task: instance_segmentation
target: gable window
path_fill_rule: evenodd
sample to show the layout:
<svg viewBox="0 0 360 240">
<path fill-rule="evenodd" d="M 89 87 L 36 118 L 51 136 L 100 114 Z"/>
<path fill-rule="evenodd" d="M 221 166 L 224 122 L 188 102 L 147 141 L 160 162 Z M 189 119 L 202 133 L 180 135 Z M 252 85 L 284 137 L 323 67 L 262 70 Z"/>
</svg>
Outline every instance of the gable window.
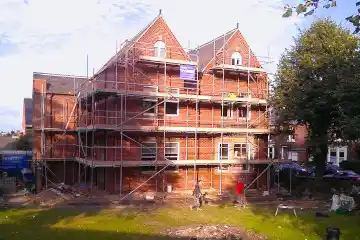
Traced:
<svg viewBox="0 0 360 240">
<path fill-rule="evenodd" d="M 168 142 L 166 143 L 165 144 L 165 158 L 168 160 L 179 160 L 179 151 L 180 153 L 179 146 L 179 142 Z"/>
<path fill-rule="evenodd" d="M 150 96 L 144 98 L 142 102 L 142 108 L 144 111 L 147 110 L 144 114 L 145 115 L 155 115 L 157 112 L 157 97 L 153 97 L 149 94 Z M 157 87 L 149 86 L 144 86 L 143 89 L 144 92 L 155 93 L 157 92 Z"/>
<path fill-rule="evenodd" d="M 167 115 L 174 116 L 178 116 L 179 114 L 179 100 L 178 98 L 176 99 L 173 98 L 171 99 L 166 100 L 165 105 L 165 114 Z M 172 95 L 175 94 L 179 94 L 179 89 L 177 88 L 172 88 L 167 91 Z"/>
<path fill-rule="evenodd" d="M 229 160 L 229 144 L 227 143 L 219 143 L 218 146 L 218 159 L 221 160 Z"/>
<path fill-rule="evenodd" d="M 232 61 L 231 64 L 234 65 L 238 66 L 242 65 L 242 58 L 239 52 L 234 52 L 233 54 L 232 52 L 231 61 Z"/>
<path fill-rule="evenodd" d="M 157 41 L 154 46 L 154 50 L 153 55 L 155 57 L 160 57 L 165 58 L 166 56 L 166 48 L 165 43 L 161 41 Z"/>
<path fill-rule="evenodd" d="M 157 150 L 157 146 L 155 142 L 149 142 L 145 143 L 142 143 L 141 154 L 141 160 L 146 161 L 155 161 L 156 159 Z"/>
</svg>

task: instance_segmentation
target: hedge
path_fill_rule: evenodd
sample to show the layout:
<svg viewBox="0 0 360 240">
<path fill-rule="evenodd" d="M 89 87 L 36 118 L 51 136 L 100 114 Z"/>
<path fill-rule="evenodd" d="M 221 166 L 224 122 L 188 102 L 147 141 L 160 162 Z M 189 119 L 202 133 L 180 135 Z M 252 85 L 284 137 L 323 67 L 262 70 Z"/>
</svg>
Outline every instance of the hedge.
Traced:
<svg viewBox="0 0 360 240">
<path fill-rule="evenodd" d="M 354 161 L 343 161 L 339 164 L 341 169 L 347 170 L 351 170 L 359 174 L 360 174 L 360 161 L 358 160 Z"/>
</svg>

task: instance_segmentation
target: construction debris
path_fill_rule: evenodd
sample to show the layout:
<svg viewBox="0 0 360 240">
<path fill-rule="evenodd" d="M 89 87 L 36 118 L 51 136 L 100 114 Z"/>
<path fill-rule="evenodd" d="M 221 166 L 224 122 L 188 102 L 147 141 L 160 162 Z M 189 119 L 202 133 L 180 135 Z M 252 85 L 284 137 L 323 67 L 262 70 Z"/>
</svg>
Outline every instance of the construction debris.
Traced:
<svg viewBox="0 0 360 240">
<path fill-rule="evenodd" d="M 181 238 L 185 237 L 191 239 L 214 239 L 212 240 L 221 239 L 227 239 L 256 240 L 260 240 L 269 239 L 265 235 L 257 234 L 251 231 L 242 228 L 229 226 L 230 225 L 202 225 L 198 226 L 189 226 L 171 229 L 164 232 L 164 235 L 176 238 Z"/>
</svg>

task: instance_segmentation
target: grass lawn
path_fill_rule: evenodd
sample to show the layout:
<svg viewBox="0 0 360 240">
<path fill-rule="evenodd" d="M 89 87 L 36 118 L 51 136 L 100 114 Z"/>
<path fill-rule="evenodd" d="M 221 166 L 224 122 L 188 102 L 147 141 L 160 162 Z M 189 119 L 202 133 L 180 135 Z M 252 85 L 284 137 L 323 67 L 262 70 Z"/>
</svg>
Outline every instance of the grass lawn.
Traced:
<svg viewBox="0 0 360 240">
<path fill-rule="evenodd" d="M 243 227 L 267 235 L 270 239 L 303 240 L 322 239 L 326 226 L 335 226 L 341 229 L 342 239 L 360 239 L 360 217 L 354 216 L 333 215 L 328 218 L 316 218 L 313 213 L 299 213 L 298 219 L 288 213 L 280 212 L 278 216 L 274 218 L 274 212 L 265 209 L 253 208 L 239 210 L 233 207 L 223 207 L 205 206 L 202 211 L 192 211 L 186 208 L 163 208 L 145 211 L 135 210 L 106 209 L 100 210 L 82 210 L 73 208 L 41 209 L 18 209 L 0 210 L 0 239 L 48 239 L 55 240 L 60 239 L 75 240 L 108 239 L 172 239 L 158 236 L 158 233 L 170 227 L 209 223 L 226 224 Z"/>
</svg>

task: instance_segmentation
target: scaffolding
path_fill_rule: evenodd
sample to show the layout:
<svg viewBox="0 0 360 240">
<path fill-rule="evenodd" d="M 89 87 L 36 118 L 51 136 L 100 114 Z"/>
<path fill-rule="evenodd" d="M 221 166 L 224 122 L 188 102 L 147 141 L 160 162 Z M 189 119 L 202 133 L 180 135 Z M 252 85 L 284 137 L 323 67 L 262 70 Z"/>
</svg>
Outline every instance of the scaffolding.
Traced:
<svg viewBox="0 0 360 240">
<path fill-rule="evenodd" d="M 114 188 L 119 190 L 120 199 L 124 199 L 142 187 L 150 181 L 155 179 L 155 190 L 165 191 L 164 175 L 161 180 L 157 177 L 166 171 L 177 172 L 179 168 L 185 168 L 185 189 L 191 189 L 193 184 L 198 180 L 198 169 L 209 165 L 210 173 L 209 188 L 215 188 L 214 171 L 218 170 L 219 180 L 219 193 L 223 194 L 224 174 L 244 174 L 249 189 L 264 173 L 268 174 L 267 187 L 270 188 L 269 171 L 272 164 L 279 161 L 270 159 L 268 146 L 269 140 L 268 107 L 268 78 L 265 70 L 251 60 L 257 59 L 248 47 L 246 64 L 233 65 L 231 56 L 227 47 L 227 34 L 222 35 L 223 43 L 219 49 L 217 45 L 218 38 L 213 40 L 213 56 L 209 62 L 212 66 L 208 68 L 200 69 L 201 46 L 191 52 L 165 42 L 166 49 L 163 57 L 154 56 L 154 47 L 152 43 L 140 42 L 135 39 L 123 42 L 119 50 L 117 45 L 115 55 L 99 72 L 90 78 L 88 73 L 84 84 L 76 84 L 74 78 L 74 103 L 70 114 L 64 110 L 63 119 L 64 127 L 48 128 L 43 124 L 46 118 L 45 103 L 46 90 L 43 90 L 41 118 L 41 152 L 46 188 L 48 180 L 48 172 L 56 176 L 48 167 L 47 161 L 63 161 L 63 181 L 66 181 L 66 163 L 72 161 L 77 162 L 77 177 L 73 177 L 78 183 L 85 182 L 92 190 L 94 182 L 98 187 L 101 176 L 100 170 L 114 168 L 113 181 Z M 63 136 L 71 131 L 77 140 L 73 143 L 55 141 L 46 148 L 46 132 L 61 132 Z M 125 190 L 124 177 L 134 168 L 141 170 L 141 180 Z M 192 66 L 196 69 L 195 80 L 186 80 L 179 78 L 179 69 L 183 65 Z M 268 165 L 255 179 L 247 179 L 252 170 L 249 166 L 258 164 Z M 240 136 L 246 140 L 238 142 L 231 141 L 233 149 L 237 143 L 238 150 L 230 149 L 229 137 L 236 138 Z M 189 181 L 188 171 L 193 167 L 193 179 Z M 110 183 L 104 183 L 105 190 Z M 72 122 L 75 126 L 68 129 Z M 263 136 L 262 140 L 254 136 Z M 202 81 L 208 74 L 207 81 Z M 55 153 L 62 148 L 62 153 Z M 152 140 L 141 141 L 148 138 Z"/>
</svg>

